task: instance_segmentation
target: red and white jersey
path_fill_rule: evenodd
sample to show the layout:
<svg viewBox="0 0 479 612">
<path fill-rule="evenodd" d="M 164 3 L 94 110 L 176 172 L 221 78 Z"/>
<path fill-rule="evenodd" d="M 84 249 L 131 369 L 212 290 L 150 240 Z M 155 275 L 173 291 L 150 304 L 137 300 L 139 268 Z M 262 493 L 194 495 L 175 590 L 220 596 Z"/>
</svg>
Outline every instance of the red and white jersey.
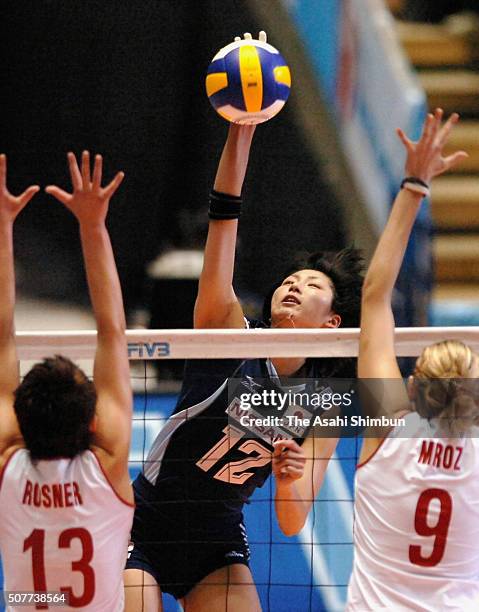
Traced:
<svg viewBox="0 0 479 612">
<path fill-rule="evenodd" d="M 354 565 L 348 591 L 347 611 L 387 610 L 392 611 L 442 611 L 478 612 L 479 605 L 479 429 L 469 433 L 467 437 L 449 440 L 438 436 L 435 422 L 420 418 L 416 412 L 405 416 L 409 438 L 400 438 L 402 427 L 393 430 L 370 460 L 358 467 L 355 484 Z"/>
<path fill-rule="evenodd" d="M 88 450 L 72 459 L 43 460 L 33 464 L 26 448 L 13 453 L 5 465 L 0 482 L 0 551 L 3 563 L 5 591 L 29 591 L 68 592 L 70 607 L 55 606 L 55 610 L 75 608 L 92 612 L 121 612 L 124 608 L 123 573 L 134 506 L 121 500 L 112 488 L 94 453 Z M 35 605 L 17 607 L 13 604 L 7 611 L 35 610 Z"/>
</svg>

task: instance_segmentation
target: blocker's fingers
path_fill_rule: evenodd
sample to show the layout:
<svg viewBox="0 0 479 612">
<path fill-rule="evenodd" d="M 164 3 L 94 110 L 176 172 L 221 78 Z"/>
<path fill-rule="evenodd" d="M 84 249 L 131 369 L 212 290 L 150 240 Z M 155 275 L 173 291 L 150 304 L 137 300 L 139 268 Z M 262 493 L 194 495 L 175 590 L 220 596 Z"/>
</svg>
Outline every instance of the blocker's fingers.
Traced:
<svg viewBox="0 0 479 612">
<path fill-rule="evenodd" d="M 440 132 L 441 128 L 441 124 L 443 119 L 444 111 L 440 108 L 436 108 L 433 115 L 434 117 L 434 121 L 431 128 L 431 139 L 437 142 L 437 137 Z"/>
<path fill-rule="evenodd" d="M 267 36 L 266 32 L 262 30 L 262 31 L 259 32 L 258 38 L 260 42 L 266 43 L 267 41 Z"/>
<path fill-rule="evenodd" d="M 51 195 L 64 204 L 66 204 L 72 199 L 72 195 L 66 192 L 60 188 L 56 186 L 50 185 L 45 188 L 45 192 Z"/>
<path fill-rule="evenodd" d="M 441 123 L 444 115 L 444 113 L 443 109 L 438 107 L 439 108 L 436 108 L 434 112 L 434 116 L 436 120 L 439 124 Z"/>
<path fill-rule="evenodd" d="M 67 155 L 71 179 L 74 190 L 80 190 L 82 182 L 81 175 L 75 155 L 71 151 Z"/>
<path fill-rule="evenodd" d="M 425 142 L 431 138 L 432 126 L 433 125 L 435 120 L 434 117 L 435 116 L 430 113 L 428 113 L 425 121 L 423 127 L 422 133 L 420 139 L 420 141 Z"/>
<path fill-rule="evenodd" d="M 244 39 L 247 40 L 251 40 L 252 38 L 252 37 L 251 33 L 247 32 L 245 32 L 244 35 Z"/>
<path fill-rule="evenodd" d="M 437 141 L 440 147 L 442 147 L 446 141 L 453 127 L 459 120 L 459 116 L 457 113 L 453 113 L 448 119 L 444 125 L 440 130 L 438 134 Z"/>
<path fill-rule="evenodd" d="M 414 146 L 413 142 L 409 139 L 401 128 L 396 128 L 396 132 L 399 138 L 406 148 L 408 152 L 413 152 L 414 150 Z"/>
<path fill-rule="evenodd" d="M 83 187 L 85 188 L 90 186 L 90 155 L 88 150 L 84 150 L 82 154 L 81 175 L 82 173 Z"/>
<path fill-rule="evenodd" d="M 125 176 L 123 172 L 118 172 L 117 174 L 104 190 L 103 192 L 106 197 L 109 198 L 113 195 L 123 180 Z"/>
<path fill-rule="evenodd" d="M 234 38 L 234 42 L 237 42 L 241 40 L 241 37 L 239 36 L 235 36 Z"/>
<path fill-rule="evenodd" d="M 25 206 L 40 189 L 40 187 L 36 185 L 35 185 L 28 187 L 19 197 L 18 195 L 18 200 L 21 206 Z"/>
<path fill-rule="evenodd" d="M 434 111 L 433 116 L 434 118 L 435 128 L 439 127 L 441 123 L 443 118 L 444 112 L 441 108 L 436 108 Z"/>
<path fill-rule="evenodd" d="M 93 179 L 92 177 L 93 188 L 100 188 L 101 184 L 102 170 L 102 156 L 97 154 L 95 157 L 94 162 Z"/>
<path fill-rule="evenodd" d="M 458 151 L 445 158 L 444 159 L 445 167 L 445 171 L 457 165 L 469 157 L 469 155 L 464 151 Z"/>
<path fill-rule="evenodd" d="M 5 154 L 1 154 L 0 157 L 0 188 L 5 188 L 6 186 L 7 161 L 7 159 Z"/>
</svg>

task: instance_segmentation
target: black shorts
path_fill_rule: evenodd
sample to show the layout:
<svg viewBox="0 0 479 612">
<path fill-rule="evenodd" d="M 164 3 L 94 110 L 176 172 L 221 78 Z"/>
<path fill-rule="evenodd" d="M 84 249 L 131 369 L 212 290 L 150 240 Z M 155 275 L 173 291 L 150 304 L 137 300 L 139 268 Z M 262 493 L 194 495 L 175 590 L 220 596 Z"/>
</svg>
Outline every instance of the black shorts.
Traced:
<svg viewBox="0 0 479 612">
<path fill-rule="evenodd" d="M 151 499 L 145 498 L 144 491 L 151 487 L 141 475 L 134 485 L 136 507 L 126 568 L 143 570 L 153 576 L 163 592 L 168 593 L 178 599 L 182 598 L 197 584 L 211 573 L 223 567 L 239 563 L 249 566 L 250 553 L 246 533 L 240 517 L 235 520 L 211 520 L 211 517 L 204 517 L 202 522 L 197 515 L 186 521 L 184 513 L 179 512 L 175 503 L 175 512 L 165 511 L 169 504 L 157 504 Z M 181 521 L 177 520 L 180 515 Z"/>
</svg>

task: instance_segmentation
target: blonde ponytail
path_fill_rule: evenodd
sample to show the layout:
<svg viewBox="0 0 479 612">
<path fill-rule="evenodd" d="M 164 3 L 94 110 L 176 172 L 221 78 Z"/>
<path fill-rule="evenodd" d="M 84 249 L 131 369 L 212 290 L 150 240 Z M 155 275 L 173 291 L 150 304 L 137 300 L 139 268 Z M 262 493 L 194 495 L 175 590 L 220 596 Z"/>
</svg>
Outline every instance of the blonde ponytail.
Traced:
<svg viewBox="0 0 479 612">
<path fill-rule="evenodd" d="M 460 341 L 452 340 L 446 340 L 425 348 L 417 361 L 414 373 L 415 401 L 416 410 L 423 417 L 440 419 L 442 428 L 447 430 L 450 436 L 456 436 L 466 432 L 471 427 L 479 425 L 479 408 L 478 379 L 474 378 L 479 360 L 478 355 L 469 347 Z"/>
</svg>

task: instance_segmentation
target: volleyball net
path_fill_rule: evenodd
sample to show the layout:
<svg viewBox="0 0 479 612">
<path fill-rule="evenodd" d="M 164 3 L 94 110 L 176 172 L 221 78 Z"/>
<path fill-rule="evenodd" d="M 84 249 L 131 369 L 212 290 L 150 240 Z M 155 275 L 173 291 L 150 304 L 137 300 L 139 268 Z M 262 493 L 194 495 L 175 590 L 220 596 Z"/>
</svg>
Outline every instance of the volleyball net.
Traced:
<svg viewBox="0 0 479 612">
<path fill-rule="evenodd" d="M 358 348 L 359 330 L 353 328 L 339 329 L 255 329 L 247 330 L 225 329 L 189 330 L 128 330 L 126 334 L 129 358 L 133 360 L 183 359 L 205 359 L 289 357 L 348 357 L 357 356 Z M 36 360 L 51 354 L 62 354 L 72 359 L 93 359 L 96 343 L 96 331 L 60 331 L 56 332 L 16 332 L 19 360 Z M 397 328 L 395 335 L 396 356 L 401 357 L 416 357 L 428 345 L 441 340 L 458 339 L 466 343 L 477 352 L 479 348 L 479 327 L 465 326 L 449 327 L 431 327 Z"/>
<path fill-rule="evenodd" d="M 301 532 L 295 537 L 285 537 L 278 526 L 274 509 L 275 487 L 274 477 L 268 478 L 262 487 L 257 488 L 244 512 L 251 555 L 250 565 L 263 610 L 275 612 L 290 611 L 339 611 L 344 608 L 353 555 L 353 533 L 354 475 L 360 452 L 360 437 L 354 435 L 342 437 L 328 467 L 324 483 Z M 135 390 L 133 428 L 130 456 L 130 472 L 133 479 L 144 470 L 150 448 L 175 409 L 179 392 L 166 392 L 156 381 L 165 359 L 242 359 L 285 357 L 357 357 L 359 331 L 355 329 L 323 330 L 266 330 L 129 330 L 126 334 Z M 17 332 L 17 342 L 22 372 L 27 371 L 33 362 L 53 354 L 61 354 L 76 360 L 90 376 L 96 341 L 96 332 Z M 397 356 L 416 357 L 428 344 L 447 339 L 459 339 L 479 353 L 479 327 L 456 327 L 452 328 L 399 328 L 396 332 Z M 164 609 L 168 612 L 180 609 L 175 600 L 167 595 L 164 599 Z"/>
</svg>

